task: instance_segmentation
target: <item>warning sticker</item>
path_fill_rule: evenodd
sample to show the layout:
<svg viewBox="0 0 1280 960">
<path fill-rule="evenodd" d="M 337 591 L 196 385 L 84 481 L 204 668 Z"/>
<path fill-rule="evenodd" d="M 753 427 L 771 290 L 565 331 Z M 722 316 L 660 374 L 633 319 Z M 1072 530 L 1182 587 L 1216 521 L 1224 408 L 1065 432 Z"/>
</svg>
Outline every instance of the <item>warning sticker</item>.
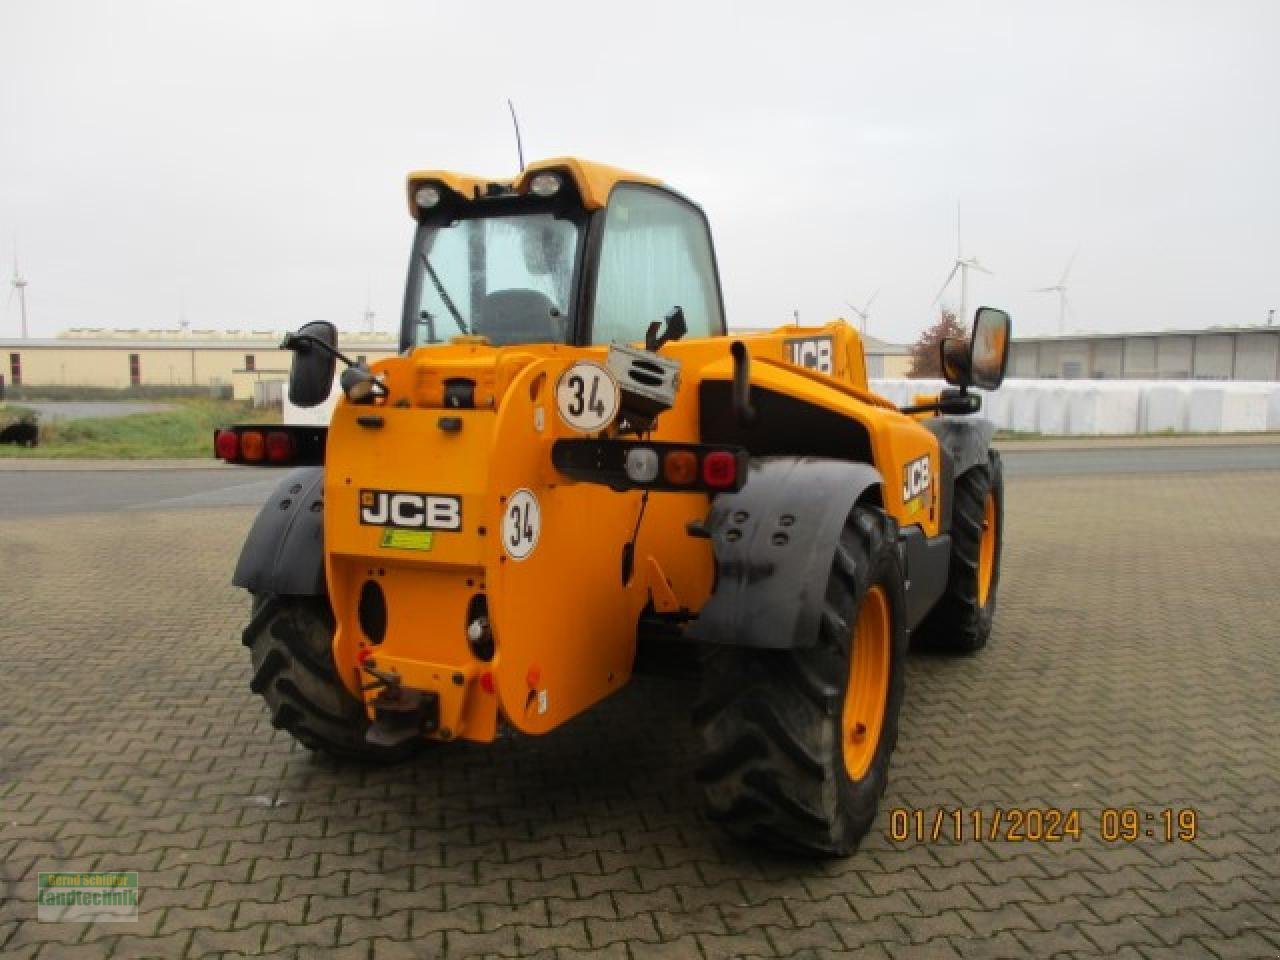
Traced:
<svg viewBox="0 0 1280 960">
<path fill-rule="evenodd" d="M 423 551 L 431 551 L 433 543 L 433 532 L 424 530 L 411 530 L 389 527 L 384 529 L 379 546 L 384 548 L 401 549 Z"/>
</svg>

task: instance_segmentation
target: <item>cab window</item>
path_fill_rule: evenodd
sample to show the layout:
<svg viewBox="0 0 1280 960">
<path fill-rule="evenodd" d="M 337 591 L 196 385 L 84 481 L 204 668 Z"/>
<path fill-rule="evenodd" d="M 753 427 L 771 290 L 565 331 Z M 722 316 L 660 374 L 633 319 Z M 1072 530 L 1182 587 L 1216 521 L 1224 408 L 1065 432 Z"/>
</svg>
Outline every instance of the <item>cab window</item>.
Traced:
<svg viewBox="0 0 1280 960">
<path fill-rule="evenodd" d="M 480 334 L 497 346 L 531 343 L 565 343 L 569 337 L 572 284 L 580 229 L 575 222 L 545 212 L 463 219 L 448 224 L 423 227 L 419 232 L 413 263 L 410 289 L 419 291 L 416 304 L 411 304 L 415 328 L 410 340 L 415 345 L 444 342 L 457 333 Z"/>
<path fill-rule="evenodd" d="M 688 202 L 652 187 L 623 184 L 613 189 L 606 211 L 594 296 L 591 342 L 595 344 L 642 341 L 650 322 L 659 321 L 677 305 L 682 308 L 691 338 L 723 333 L 724 325 L 708 227 L 702 214 Z"/>
</svg>

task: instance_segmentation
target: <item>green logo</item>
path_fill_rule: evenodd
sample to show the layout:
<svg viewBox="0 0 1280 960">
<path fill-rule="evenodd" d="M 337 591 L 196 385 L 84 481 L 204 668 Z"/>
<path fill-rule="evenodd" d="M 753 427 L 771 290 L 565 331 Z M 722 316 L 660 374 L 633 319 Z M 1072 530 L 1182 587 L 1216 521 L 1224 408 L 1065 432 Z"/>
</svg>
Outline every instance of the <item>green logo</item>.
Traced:
<svg viewBox="0 0 1280 960">
<path fill-rule="evenodd" d="M 42 922 L 132 922 L 138 919 L 138 872 L 42 872 L 38 874 L 37 918 Z"/>
</svg>

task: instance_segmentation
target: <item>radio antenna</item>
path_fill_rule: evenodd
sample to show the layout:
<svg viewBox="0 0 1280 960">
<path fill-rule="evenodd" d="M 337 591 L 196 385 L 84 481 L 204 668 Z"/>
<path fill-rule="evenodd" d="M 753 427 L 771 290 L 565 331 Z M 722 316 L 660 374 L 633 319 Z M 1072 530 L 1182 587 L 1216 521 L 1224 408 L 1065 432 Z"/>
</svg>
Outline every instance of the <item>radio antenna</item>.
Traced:
<svg viewBox="0 0 1280 960">
<path fill-rule="evenodd" d="M 507 100 L 513 123 L 517 146 L 519 165 L 520 171 L 523 172 L 525 166 L 521 136 L 518 120 L 512 101 L 509 97 Z"/>
</svg>

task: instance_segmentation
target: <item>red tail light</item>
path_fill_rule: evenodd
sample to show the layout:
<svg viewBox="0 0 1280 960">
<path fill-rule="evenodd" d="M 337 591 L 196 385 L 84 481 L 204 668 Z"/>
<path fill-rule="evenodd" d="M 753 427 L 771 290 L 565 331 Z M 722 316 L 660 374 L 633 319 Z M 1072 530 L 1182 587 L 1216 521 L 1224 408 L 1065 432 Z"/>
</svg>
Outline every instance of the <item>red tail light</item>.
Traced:
<svg viewBox="0 0 1280 960">
<path fill-rule="evenodd" d="M 737 478 L 737 460 L 732 453 L 721 451 L 714 451 L 707 454 L 703 459 L 702 468 L 703 481 L 709 487 L 715 489 L 725 489 L 733 486 Z"/>
<path fill-rule="evenodd" d="M 218 458 L 228 461 L 234 461 L 239 456 L 239 443 L 236 433 L 231 430 L 220 430 L 215 437 L 215 453 Z"/>
<path fill-rule="evenodd" d="M 269 461 L 277 463 L 287 462 L 293 458 L 295 448 L 293 439 L 289 434 L 277 431 L 267 433 L 265 442 L 266 456 Z"/>
<path fill-rule="evenodd" d="M 668 453 L 664 460 L 664 476 L 667 482 L 675 485 L 686 486 L 694 483 L 697 478 L 697 457 L 692 451 L 682 450 L 675 450 Z"/>
<path fill-rule="evenodd" d="M 265 442 L 263 434 L 257 431 L 242 431 L 239 436 L 241 455 L 244 460 L 252 462 L 261 461 L 265 455 Z"/>
</svg>

